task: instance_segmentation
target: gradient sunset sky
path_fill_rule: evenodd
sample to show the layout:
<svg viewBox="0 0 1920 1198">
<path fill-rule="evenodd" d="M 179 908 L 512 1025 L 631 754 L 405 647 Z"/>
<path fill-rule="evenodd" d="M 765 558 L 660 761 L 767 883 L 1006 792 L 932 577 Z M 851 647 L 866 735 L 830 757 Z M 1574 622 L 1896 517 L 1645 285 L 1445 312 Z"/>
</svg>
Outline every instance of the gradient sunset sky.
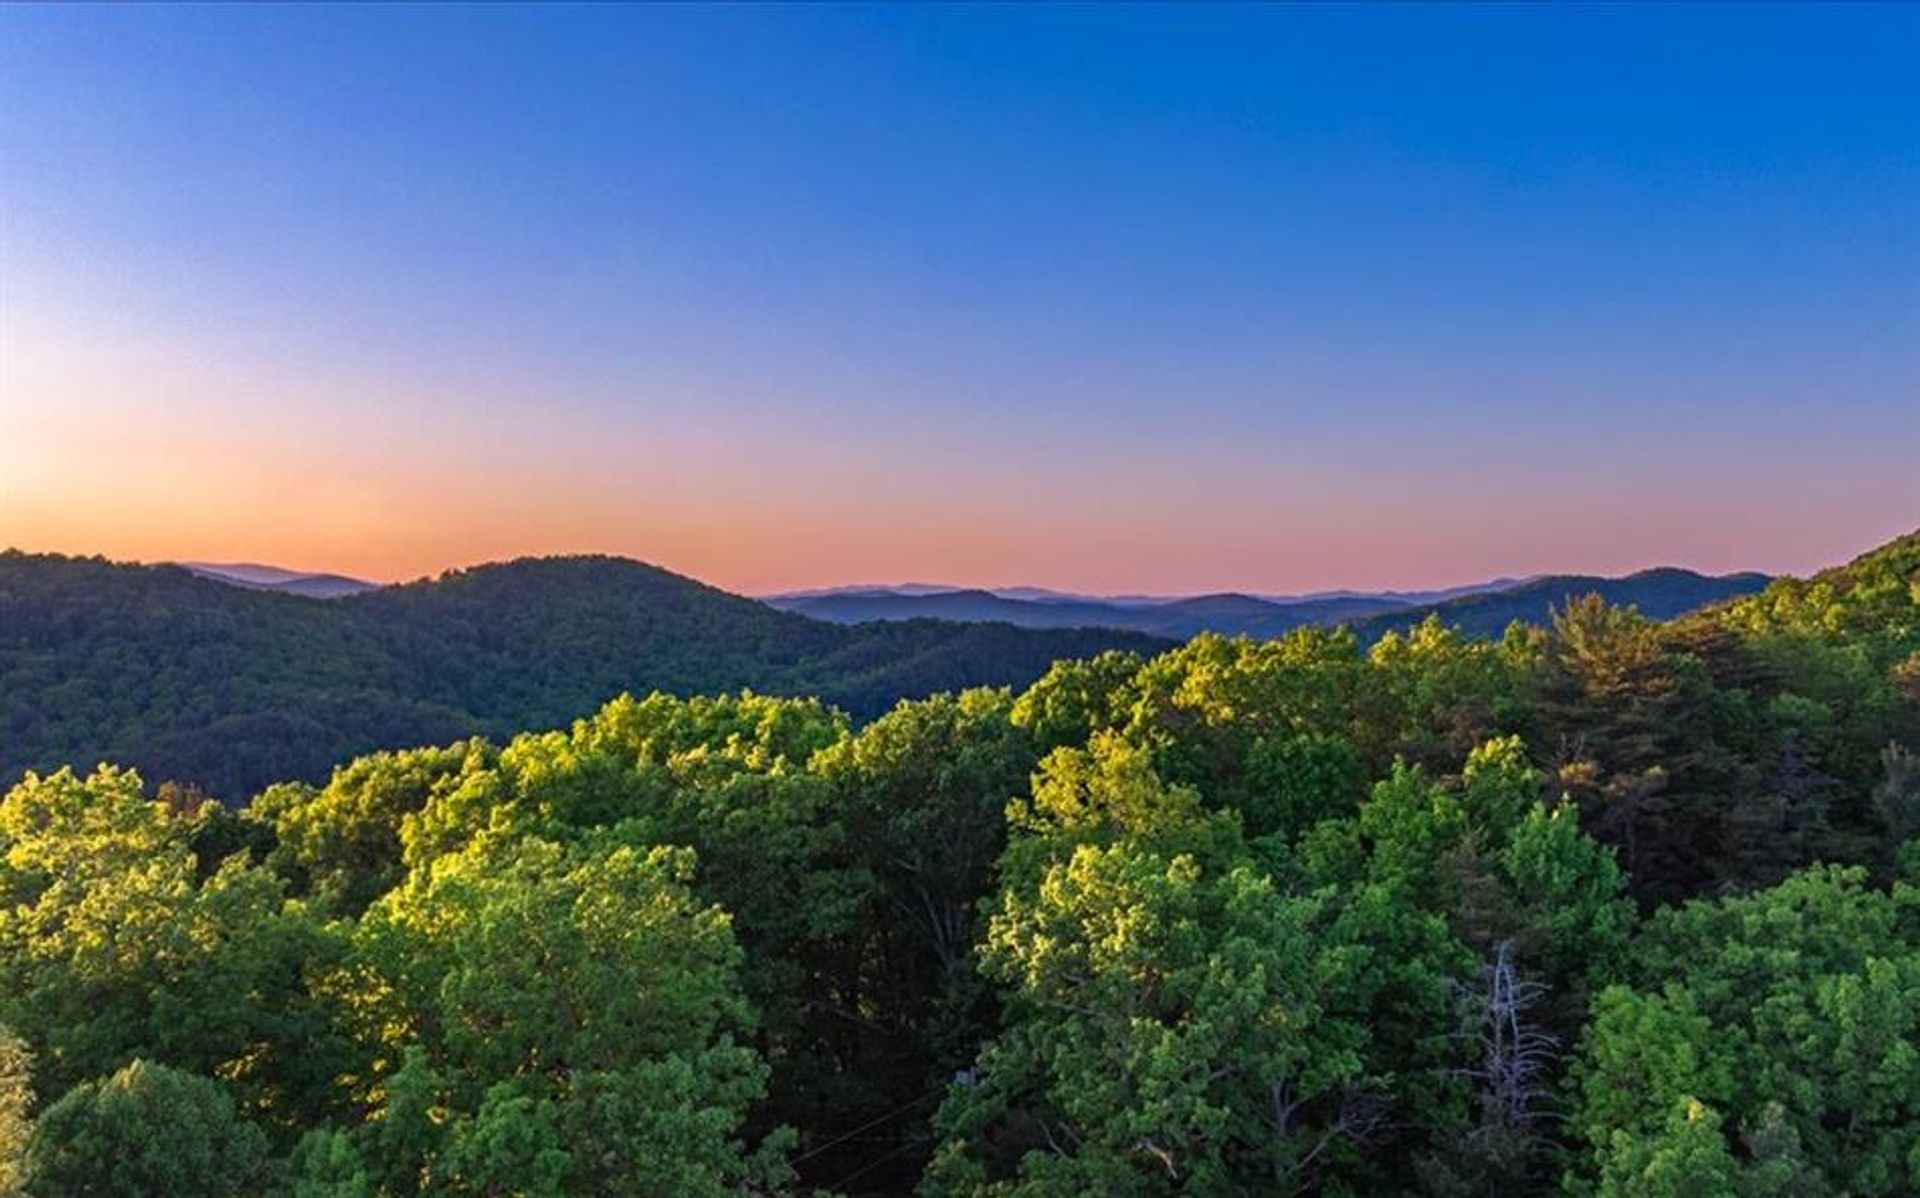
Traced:
<svg viewBox="0 0 1920 1198">
<path fill-rule="evenodd" d="M 740 591 L 903 579 L 1155 592 L 1449 585 L 1502 574 L 1642 568 L 1812 570 L 1920 526 L 1920 7 L 891 8 L 0 7 L 0 546 L 145 559 L 255 560 L 390 580 L 521 554 L 593 551 L 635 556 Z"/>
</svg>

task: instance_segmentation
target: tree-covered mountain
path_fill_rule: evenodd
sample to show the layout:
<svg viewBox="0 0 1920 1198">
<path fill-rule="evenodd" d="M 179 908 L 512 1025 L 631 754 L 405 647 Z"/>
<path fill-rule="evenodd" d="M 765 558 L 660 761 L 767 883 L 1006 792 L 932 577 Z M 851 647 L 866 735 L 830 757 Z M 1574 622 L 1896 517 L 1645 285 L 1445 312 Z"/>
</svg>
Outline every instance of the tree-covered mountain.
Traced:
<svg viewBox="0 0 1920 1198">
<path fill-rule="evenodd" d="M 1497 636 L 1514 621 L 1543 626 L 1573 598 L 1595 594 L 1611 604 L 1633 607 L 1648 618 L 1669 619 L 1711 604 L 1761 591 L 1771 580 L 1767 575 L 1749 572 L 1712 576 L 1670 567 L 1649 569 L 1619 578 L 1581 575 L 1550 575 L 1530 579 L 1508 588 L 1380 613 L 1356 622 L 1356 631 L 1368 642 L 1389 630 L 1407 630 L 1431 616 L 1472 636 Z"/>
<path fill-rule="evenodd" d="M 998 1198 L 1408 1195 L 1624 1198 L 1907 1198 L 1920 1188 L 1920 551 L 1920 532 L 1837 568 L 1662 622 L 1589 594 L 1493 640 L 1464 636 L 1435 617 L 1364 644 L 1352 629 L 1308 627 L 1274 640 L 1205 635 L 1155 655 L 1121 651 L 1057 663 L 1030 686 L 933 694 L 858 724 L 814 698 L 621 696 L 565 728 L 369 753 L 315 783 L 275 784 L 237 812 L 113 768 L 28 777 L 0 798 L 0 1185 L 33 1198 L 436 1198 L 463 1195 L 623 1198 Z M 568 701 L 565 688 L 482 697 L 508 660 L 584 669 L 617 638 L 684 630 L 699 653 L 786 646 L 784 617 L 626 562 L 525 563 L 389 593 L 343 622 L 344 603 L 182 604 L 175 573 L 124 578 L 103 563 L 56 563 L 77 597 L 104 584 L 116 601 L 34 606 L 36 635 L 82 636 L 102 614 L 216 644 L 285 652 L 289 668 L 393 668 L 370 684 L 430 686 L 471 706 Z M 809 624 L 833 651 L 782 661 L 840 671 L 900 662 L 899 648 Z M 100 659 L 133 696 L 152 659 L 103 641 Z M 49 674 L 9 679 L 52 711 L 76 694 Z M 1007 636 L 1006 625 L 904 625 L 902 635 Z"/>
<path fill-rule="evenodd" d="M 656 689 L 683 694 L 739 690 L 819 696 L 864 719 L 897 700 L 960 686 L 1029 682 L 1052 661 L 1115 647 L 1148 649 L 1210 629 L 1270 638 L 1310 624 L 1357 623 L 1368 640 L 1431 612 L 1474 633 L 1496 633 L 1514 619 L 1541 623 L 1570 596 L 1591 592 L 1663 617 L 1760 586 L 1757 574 L 1710 579 L 1684 571 L 1651 571 L 1624 579 L 1553 577 L 1423 608 L 1395 598 L 1341 595 L 1285 603 L 1244 595 L 1203 596 L 1142 606 L 1058 599 L 1021 601 L 982 591 L 819 596 L 782 611 L 637 562 L 612 558 L 530 559 L 447 574 L 437 579 L 364 591 L 321 584 L 324 603 L 299 593 L 300 574 L 255 567 L 141 566 L 6 552 L 0 565 L 0 780 L 51 762 L 111 759 L 133 763 L 154 777 L 191 781 L 233 801 L 274 778 L 320 778 L 339 760 L 374 747 L 562 724 L 592 710 L 608 694 Z"/>
<path fill-rule="evenodd" d="M 340 760 L 382 745 L 441 742 L 468 735 L 563 725 L 621 691 L 707 693 L 753 688 L 766 693 L 818 695 L 861 717 L 878 714 L 899 699 L 962 686 L 1025 684 L 1056 660 L 1116 647 L 1152 650 L 1163 642 L 1116 631 L 1047 631 L 924 621 L 853 629 L 789 614 L 641 563 L 613 558 L 531 559 L 451 573 L 438 579 L 323 600 L 212 581 L 184 569 L 11 552 L 0 554 L 0 779 L 59 762 L 113 760 L 138 766 L 151 777 L 193 782 L 232 802 L 279 778 L 319 780 Z"/>
<path fill-rule="evenodd" d="M 1714 577 L 1669 567 L 1618 578 L 1564 575 L 1503 582 L 1430 599 L 1391 593 L 1344 593 L 1287 599 L 1228 593 L 1149 601 L 1016 595 L 979 589 L 864 589 L 771 597 L 768 602 L 785 610 L 843 624 L 924 618 L 964 621 L 999 621 L 1036 628 L 1096 627 L 1121 628 L 1182 640 L 1203 632 L 1261 637 L 1279 636 L 1308 625 L 1354 624 L 1370 639 L 1390 628 L 1408 628 L 1432 614 L 1475 635 L 1494 635 L 1515 619 L 1542 626 L 1569 597 L 1596 592 L 1615 604 L 1632 605 L 1655 618 L 1667 618 L 1709 603 L 1759 590 L 1769 579 L 1749 573 Z"/>
</svg>

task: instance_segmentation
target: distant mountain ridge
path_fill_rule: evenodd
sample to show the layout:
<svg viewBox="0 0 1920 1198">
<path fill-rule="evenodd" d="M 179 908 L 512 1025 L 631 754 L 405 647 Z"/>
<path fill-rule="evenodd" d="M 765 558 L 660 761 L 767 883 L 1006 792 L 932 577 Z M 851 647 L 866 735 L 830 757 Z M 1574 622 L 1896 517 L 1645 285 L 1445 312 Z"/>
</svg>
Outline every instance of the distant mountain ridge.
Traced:
<svg viewBox="0 0 1920 1198">
<path fill-rule="evenodd" d="M 1653 618 L 1667 618 L 1706 604 L 1761 590 L 1770 579 L 1757 573 L 1710 576 L 1667 566 L 1620 577 L 1561 575 L 1496 580 L 1484 584 L 1426 592 L 1328 592 L 1292 598 L 1229 593 L 1173 598 L 1130 596 L 1116 598 L 1078 597 L 1031 588 L 939 590 L 919 583 L 903 588 L 852 588 L 769 597 L 766 602 L 783 610 L 844 624 L 926 618 L 960 621 L 998 620 L 1029 628 L 1101 627 L 1131 630 L 1178 640 L 1204 632 L 1272 638 L 1306 625 L 1351 624 L 1368 640 L 1392 628 L 1410 626 L 1432 613 L 1477 635 L 1497 635 L 1514 620 L 1543 624 L 1571 596 L 1598 592 L 1613 603 L 1634 605 Z"/>
<path fill-rule="evenodd" d="M 337 574 L 300 572 L 275 566 L 252 563 L 179 562 L 175 564 L 201 577 L 249 589 L 278 591 L 314 598 L 332 599 L 379 589 L 381 584 Z"/>
<path fill-rule="evenodd" d="M 977 591 L 1005 599 L 1043 603 L 1093 603 L 1129 607 L 1163 606 L 1195 599 L 1195 595 L 1134 593 L 1110 594 L 1065 591 L 1030 585 L 975 587 L 917 582 L 894 584 L 853 584 L 769 593 L 759 596 L 764 602 L 790 610 L 801 603 L 843 597 L 927 597 Z M 1538 576 L 1506 577 L 1453 587 L 1411 591 L 1335 589 L 1291 594 L 1250 593 L 1249 597 L 1278 605 L 1324 600 L 1374 598 L 1396 600 L 1411 604 L 1438 602 L 1475 593 L 1506 589 Z"/>
<path fill-rule="evenodd" d="M 825 588 L 764 596 L 760 602 L 782 611 L 844 626 L 924 619 L 955 623 L 1003 623 L 1031 630 L 1113 629 L 1180 641 L 1204 632 L 1274 638 L 1306 625 L 1350 624 L 1369 642 L 1391 629 L 1407 628 L 1432 614 L 1473 635 L 1499 635 L 1513 620 L 1541 624 L 1570 597 L 1595 592 L 1615 603 L 1634 605 L 1651 618 L 1664 618 L 1760 589 L 1770 579 L 1758 572 L 1711 576 L 1675 567 L 1659 567 L 1624 576 L 1555 575 L 1503 578 L 1451 588 L 1417 591 L 1332 590 L 1296 595 L 1225 593 L 1183 596 L 1141 594 L 1091 595 L 1030 586 L 966 588 L 919 582 Z M 245 588 L 333 600 L 385 589 L 377 584 L 336 574 L 307 573 L 262 563 L 177 563 L 199 576 Z"/>
<path fill-rule="evenodd" d="M 1497 637 L 1514 621 L 1545 625 L 1554 610 L 1565 607 L 1570 599 L 1596 593 L 1614 605 L 1634 607 L 1651 619 L 1669 619 L 1708 605 L 1757 593 L 1773 581 L 1769 575 L 1753 572 L 1711 576 L 1676 567 L 1657 567 L 1621 577 L 1554 575 L 1535 578 L 1504 590 L 1477 594 L 1381 614 L 1355 624 L 1355 630 L 1365 642 L 1375 640 L 1389 631 L 1409 628 L 1431 615 L 1471 636 Z"/>
</svg>

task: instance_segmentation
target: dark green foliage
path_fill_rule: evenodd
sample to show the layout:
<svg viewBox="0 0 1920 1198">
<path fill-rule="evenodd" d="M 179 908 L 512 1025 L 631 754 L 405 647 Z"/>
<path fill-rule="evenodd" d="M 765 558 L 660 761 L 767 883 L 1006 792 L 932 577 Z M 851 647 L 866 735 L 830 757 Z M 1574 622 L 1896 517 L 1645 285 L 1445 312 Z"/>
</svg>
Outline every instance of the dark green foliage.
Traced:
<svg viewBox="0 0 1920 1198">
<path fill-rule="evenodd" d="M 1648 1192 L 1640 1181 L 1662 1153 L 1718 1153 L 1740 1193 L 1906 1195 L 1920 1188 L 1920 902 L 1920 892 L 1901 883 L 1883 892 L 1864 887 L 1864 870 L 1831 867 L 1803 872 L 1769 891 L 1664 910 L 1648 922 L 1634 943 L 1628 980 L 1600 995 L 1576 1072 L 1579 1099 L 1573 1126 L 1588 1147 L 1600 1193 L 1623 1196 Z"/>
<path fill-rule="evenodd" d="M 322 782 L 334 765 L 375 748 L 447 743 L 475 733 L 503 736 L 528 728 L 561 727 L 623 691 L 691 694 L 741 690 L 819 696 L 862 718 L 876 716 L 901 699 L 972 685 L 1026 685 L 1060 658 L 1087 656 L 1108 648 L 1154 649 L 1166 642 L 1115 630 L 1038 630 L 925 621 L 849 628 L 789 614 L 637 562 L 601 557 L 522 560 L 333 600 L 232 587 L 172 566 L 138 566 L 10 551 L 0 553 L 0 785 L 16 780 L 22 770 L 111 761 L 138 767 L 149 778 L 193 783 L 236 805 L 275 780 Z"/>
<path fill-rule="evenodd" d="M 30 1180 L 26 1192 L 33 1198 L 248 1198 L 266 1192 L 273 1173 L 265 1134 L 236 1115 L 234 1104 L 219 1082 L 138 1059 L 107 1078 L 74 1087 L 41 1115 L 29 1147 Z"/>
<path fill-rule="evenodd" d="M 1920 536 L 1833 571 L 1665 624 L 1593 599 L 1567 603 L 1553 625 L 1475 641 L 1432 619 L 1374 642 L 1317 627 L 1267 642 L 1206 636 L 1150 659 L 1119 651 L 1053 664 L 1023 693 L 981 687 L 849 714 L 818 698 L 585 696 L 644 664 L 678 686 L 773 659 L 785 678 L 926 678 L 1004 652 L 1018 629 L 897 624 L 789 657 L 780 614 L 620 562 L 536 563 L 336 602 L 364 643 L 320 623 L 276 660 L 362 651 L 381 693 L 435 692 L 467 721 L 432 748 L 393 747 L 264 791 L 242 811 L 120 769 L 26 776 L 0 804 L 0 1194 L 31 1118 L 30 1193 L 346 1197 L 826 1194 L 980 1198 L 1364 1194 L 1752 1198 L 1915 1193 L 1920 1147 Z M 199 668 L 186 650 L 143 663 L 104 655 L 98 679 L 128 679 L 127 728 L 138 728 L 145 680 Z M 206 693 L 269 697 L 230 652 L 257 612 L 196 631 L 236 676 Z M 101 640 L 77 624 L 5 642 L 10 668 L 33 670 L 21 644 Z M 562 730 L 469 736 L 524 707 Z M 63 562 L 122 598 L 119 567 Z M 131 628 L 186 610 L 163 596 Z M 8 699 L 62 728 L 60 705 Z M 630 583 L 640 613 L 608 597 Z M 569 570 L 596 584 L 567 596 Z"/>
<path fill-rule="evenodd" d="M 31 1053 L 24 1042 L 4 1027 L 0 1027 L 0 1198 L 19 1198 L 27 1179 L 26 1153 L 32 1130 L 31 1110 L 33 1101 Z"/>
</svg>

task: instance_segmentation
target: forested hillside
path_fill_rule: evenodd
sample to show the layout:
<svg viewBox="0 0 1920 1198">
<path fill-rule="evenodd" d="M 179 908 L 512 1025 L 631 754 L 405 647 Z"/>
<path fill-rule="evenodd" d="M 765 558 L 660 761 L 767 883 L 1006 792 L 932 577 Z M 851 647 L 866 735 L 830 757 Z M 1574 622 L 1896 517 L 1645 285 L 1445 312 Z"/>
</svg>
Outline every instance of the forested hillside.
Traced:
<svg viewBox="0 0 1920 1198">
<path fill-rule="evenodd" d="M 1112 651 L 1058 663 L 1027 688 L 979 688 L 903 703 L 864 725 L 809 699 L 620 697 L 567 728 L 368 754 L 319 784 L 274 784 L 237 812 L 113 768 L 30 775 L 0 805 L 0 1173 L 36 1198 L 82 1194 L 312 1198 L 809 1195 L 999 1198 L 1570 1194 L 1601 1198 L 1897 1198 L 1920 1189 L 1920 532 L 1836 570 L 1664 623 L 1592 598 L 1568 602 L 1551 625 L 1475 640 L 1432 620 L 1365 645 L 1351 630 L 1310 628 L 1270 641 L 1205 636 L 1163 653 Z M 271 619 L 304 631 L 280 649 L 303 668 L 341 659 L 340 687 L 424 685 L 488 719 L 614 679 L 593 657 L 628 616 L 582 606 L 548 639 L 552 677 L 511 680 L 502 648 L 534 635 L 513 623 L 555 575 L 543 566 L 351 600 L 204 616 L 239 654 Z M 830 641 L 779 666 L 856 672 L 869 662 Z M 162 599 L 126 599 L 119 615 L 190 634 Z M 705 641 L 691 633 L 670 679 L 695 685 Z M 32 698 L 58 712 L 64 678 L 49 665 Z M 103 647 L 104 666 L 135 678 L 153 662 Z M 337 624 L 311 615 L 359 603 L 370 617 Z M 772 655 L 784 617 L 761 609 Z"/>
<path fill-rule="evenodd" d="M 1572 599 L 1593 594 L 1615 605 L 1635 607 L 1641 614 L 1658 619 L 1676 617 L 1705 606 L 1758 592 L 1771 581 L 1765 575 L 1749 573 L 1709 576 L 1682 569 L 1660 567 L 1617 578 L 1577 575 L 1550 575 L 1521 582 L 1505 588 L 1373 615 L 1355 622 L 1362 640 L 1369 643 L 1389 630 L 1406 631 L 1431 616 L 1472 636 L 1498 636 L 1515 620 L 1544 625 Z"/>
<path fill-rule="evenodd" d="M 532 559 L 452 573 L 435 580 L 327 600 L 226 585 L 181 568 L 0 552 L 0 785 L 18 778 L 23 769 L 112 760 L 237 801 L 275 779 L 323 780 L 334 765 L 369 749 L 563 725 L 623 691 L 693 694 L 741 690 L 821 697 L 860 718 L 876 715 L 900 699 L 971 685 L 1026 685 L 1057 659 L 1118 647 L 1150 651 L 1165 643 L 1124 632 L 961 627 L 925 621 L 854 629 L 790 615 L 641 563 L 615 558 Z"/>
<path fill-rule="evenodd" d="M 204 567 L 145 566 L 0 552 L 0 785 L 30 768 L 111 760 L 236 801 L 274 780 L 322 780 L 333 766 L 367 749 L 563 725 L 623 691 L 695 694 L 738 690 L 820 698 L 863 720 L 900 700 L 973 685 L 1027 685 L 1056 660 L 1117 648 L 1149 653 L 1210 625 L 1270 637 L 1307 625 L 1359 619 L 1364 641 L 1415 619 L 1383 599 L 1340 597 L 1282 606 L 1248 596 L 1209 596 L 1138 610 L 1087 603 L 1027 603 L 968 592 L 912 598 L 911 619 L 850 617 L 840 596 L 791 614 L 637 562 L 612 558 L 528 559 L 360 593 L 333 588 L 317 596 L 209 580 Z M 1558 578 L 1418 610 L 1480 633 L 1496 633 L 1513 619 L 1545 621 L 1553 604 L 1590 591 L 1669 615 L 1758 587 L 1759 575 L 1714 579 L 1672 570 L 1622 580 Z M 1036 619 L 1003 620 L 1007 607 L 1046 611 Z"/>
</svg>

